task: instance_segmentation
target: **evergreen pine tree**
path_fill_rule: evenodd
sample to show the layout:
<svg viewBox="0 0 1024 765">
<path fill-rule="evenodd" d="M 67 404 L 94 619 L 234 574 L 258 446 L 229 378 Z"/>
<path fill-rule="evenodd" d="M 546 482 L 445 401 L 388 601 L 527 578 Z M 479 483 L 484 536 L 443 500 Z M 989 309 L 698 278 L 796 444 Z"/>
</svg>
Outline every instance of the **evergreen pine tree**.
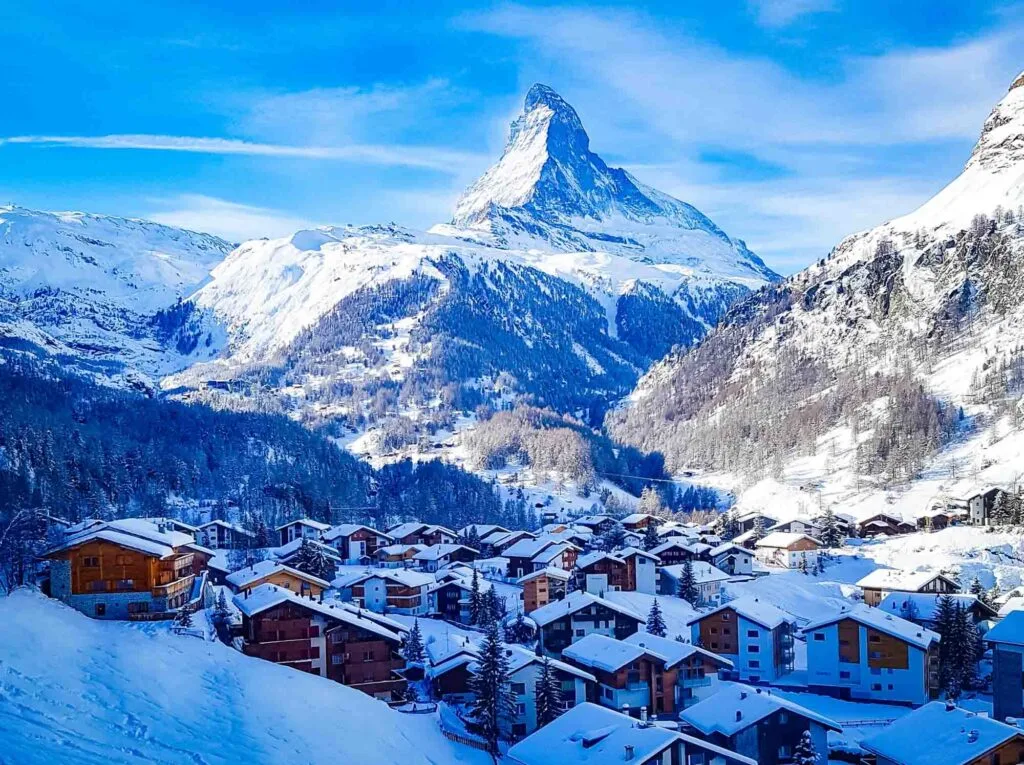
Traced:
<svg viewBox="0 0 1024 765">
<path fill-rule="evenodd" d="M 607 552 L 611 552 L 620 549 L 624 546 L 626 533 L 625 529 L 621 523 L 616 520 L 601 537 L 602 549 Z"/>
<path fill-rule="evenodd" d="M 224 589 L 220 589 L 216 602 L 215 609 L 215 616 L 218 622 L 222 622 L 226 621 L 230 615 L 230 611 L 228 606 Z"/>
<path fill-rule="evenodd" d="M 658 535 L 657 524 L 652 521 L 645 529 L 643 540 L 643 548 L 645 551 L 649 551 L 660 545 L 661 541 Z"/>
<path fill-rule="evenodd" d="M 293 568 L 300 570 L 312 576 L 329 581 L 333 578 L 334 569 L 333 565 L 320 546 L 307 538 L 303 538 L 295 558 L 293 558 L 290 564 Z"/>
<path fill-rule="evenodd" d="M 183 628 L 189 628 L 193 626 L 192 612 L 193 608 L 191 603 L 187 603 L 180 607 L 175 618 L 176 625 Z"/>
<path fill-rule="evenodd" d="M 490 586 L 482 597 L 482 603 L 483 625 L 488 625 L 493 622 L 501 623 L 506 613 L 505 600 L 499 596 L 496 587 Z"/>
<path fill-rule="evenodd" d="M 699 591 L 697 585 L 693 568 L 693 563 L 691 559 L 687 557 L 683 562 L 678 585 L 677 593 L 678 597 L 688 602 L 691 606 L 696 606 L 699 595 Z"/>
<path fill-rule="evenodd" d="M 535 686 L 535 698 L 537 725 L 542 727 L 558 717 L 562 710 L 562 697 L 560 685 L 547 657 L 543 657 L 541 666 Z"/>
<path fill-rule="evenodd" d="M 657 598 L 654 598 L 646 623 L 646 631 L 650 634 L 661 637 L 665 637 L 667 633 L 667 629 Z"/>
<path fill-rule="evenodd" d="M 969 592 L 977 597 L 981 600 L 985 594 L 985 590 L 981 583 L 979 577 L 975 576 L 969 588 Z"/>
<path fill-rule="evenodd" d="M 415 618 L 413 627 L 410 631 L 406 639 L 404 647 L 404 657 L 407 663 L 418 664 L 423 663 L 425 656 L 421 633 L 418 622 Z"/>
<path fill-rule="evenodd" d="M 839 548 L 842 544 L 842 533 L 839 528 L 838 522 L 834 513 L 831 508 L 826 508 L 822 522 L 821 540 L 827 549 Z"/>
<path fill-rule="evenodd" d="M 798 566 L 800 572 L 806 575 L 809 573 L 807 560 L 806 553 L 802 553 Z"/>
<path fill-rule="evenodd" d="M 515 712 L 516 697 L 511 691 L 509 681 L 509 668 L 497 621 L 493 621 L 489 626 L 480 653 L 476 673 L 471 679 L 470 687 L 475 696 L 470 706 L 470 721 L 467 726 L 470 731 L 482 737 L 487 744 L 488 750 L 492 755 L 498 755 L 498 742 L 502 735 L 502 726 Z"/>
<path fill-rule="evenodd" d="M 939 597 L 934 618 L 934 630 L 940 635 L 939 650 L 939 686 L 944 690 L 949 689 L 955 670 L 953 663 L 953 657 L 955 653 L 953 645 L 955 636 L 957 618 L 956 603 L 950 595 L 946 594 Z"/>
<path fill-rule="evenodd" d="M 474 568 L 471 582 L 469 602 L 469 621 L 471 625 L 476 625 L 481 624 L 481 618 L 483 615 L 483 601 L 481 596 L 479 579 L 477 569 Z"/>
<path fill-rule="evenodd" d="M 763 516 L 759 515 L 755 519 L 752 533 L 751 542 L 754 543 L 765 537 L 765 530 Z"/>
<path fill-rule="evenodd" d="M 799 741 L 794 749 L 792 761 L 793 765 L 819 765 L 819 756 L 814 746 L 810 731 L 804 731 Z"/>
</svg>

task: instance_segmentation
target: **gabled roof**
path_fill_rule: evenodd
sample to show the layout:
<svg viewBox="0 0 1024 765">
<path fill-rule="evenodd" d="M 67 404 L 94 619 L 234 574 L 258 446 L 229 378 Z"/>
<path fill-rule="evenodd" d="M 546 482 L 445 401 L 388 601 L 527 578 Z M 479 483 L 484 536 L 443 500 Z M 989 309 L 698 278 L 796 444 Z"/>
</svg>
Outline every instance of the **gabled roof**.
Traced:
<svg viewBox="0 0 1024 765">
<path fill-rule="evenodd" d="M 371 527 L 365 525 L 348 523 L 332 526 L 322 534 L 325 541 L 334 541 L 343 537 L 348 537 L 360 530 L 366 530 L 371 532 L 375 535 L 382 538 L 393 541 L 392 537 L 385 533 Z"/>
<path fill-rule="evenodd" d="M 409 587 L 418 587 L 427 586 L 435 582 L 435 578 L 431 575 L 407 569 L 397 568 L 395 569 L 378 569 L 365 571 L 359 574 L 339 577 L 335 580 L 335 587 L 350 587 L 374 578 L 378 578 Z"/>
<path fill-rule="evenodd" d="M 134 518 L 109 521 L 90 520 L 67 528 L 63 542 L 44 553 L 44 558 L 92 541 L 100 540 L 156 557 L 164 558 L 178 554 L 178 549 L 195 543 L 193 537 L 185 533 L 165 528 L 161 530 L 158 524 L 145 519 Z"/>
<path fill-rule="evenodd" d="M 231 585 L 239 589 L 243 589 L 255 582 L 278 573 L 286 573 L 292 576 L 317 585 L 325 589 L 331 586 L 329 582 L 274 560 L 264 560 L 229 574 L 225 579 Z"/>
<path fill-rule="evenodd" d="M 607 765 L 624 762 L 627 749 L 632 753 L 632 762 L 642 763 L 650 760 L 678 742 L 684 742 L 688 751 L 692 748 L 713 753 L 729 765 L 758 765 L 755 760 L 657 724 L 645 724 L 620 712 L 591 703 L 586 702 L 570 709 L 509 749 L 508 758 L 519 765 Z"/>
<path fill-rule="evenodd" d="M 795 619 L 789 614 L 775 606 L 756 597 L 748 596 L 730 601 L 710 611 L 698 614 L 689 620 L 686 624 L 693 624 L 724 610 L 731 609 L 744 618 L 767 629 L 773 629 L 784 623 L 794 623 Z"/>
<path fill-rule="evenodd" d="M 591 633 L 573 643 L 562 651 L 562 656 L 583 665 L 606 672 L 614 672 L 646 656 L 662 664 L 666 662 L 665 657 L 644 647 L 595 633 Z"/>
<path fill-rule="evenodd" d="M 691 546 L 692 542 L 688 538 L 681 537 L 671 538 L 659 545 L 653 548 L 650 552 L 658 557 L 665 552 L 672 549 L 678 548 L 694 554 L 694 551 Z"/>
<path fill-rule="evenodd" d="M 901 617 L 864 604 L 859 603 L 822 619 L 808 623 L 803 629 L 804 634 L 847 619 L 851 619 L 869 628 L 889 635 L 926 651 L 932 643 L 940 642 L 939 634 L 920 626 Z"/>
<path fill-rule="evenodd" d="M 959 590 L 959 584 L 947 576 L 938 572 L 932 571 L 906 572 L 901 570 L 880 568 L 873 571 L 855 583 L 862 588 L 895 590 L 910 592 L 918 591 L 937 578 L 941 578 Z"/>
<path fill-rule="evenodd" d="M 534 539 L 537 535 L 531 532 L 520 530 L 517 530 L 493 536 L 488 536 L 486 543 L 495 547 L 500 547 L 520 538 L 525 538 Z"/>
<path fill-rule="evenodd" d="M 215 526 L 225 528 L 239 534 L 250 537 L 255 537 L 255 534 L 239 524 L 220 520 L 213 520 L 202 524 L 197 528 L 200 530 L 204 530 L 211 526 Z"/>
<path fill-rule="evenodd" d="M 653 515 L 645 513 L 632 513 L 620 519 L 621 524 L 638 523 L 646 519 L 650 519 L 655 521 L 659 519 Z"/>
<path fill-rule="evenodd" d="M 417 544 L 393 544 L 377 548 L 376 554 L 384 553 L 386 555 L 404 555 L 410 551 L 414 551 L 418 552 L 427 548 L 423 545 Z"/>
<path fill-rule="evenodd" d="M 711 549 L 708 554 L 712 557 L 715 557 L 733 551 L 750 555 L 751 551 L 750 550 L 732 542 L 725 542 Z"/>
<path fill-rule="evenodd" d="M 550 546 L 544 549 L 530 560 L 534 563 L 547 563 L 559 556 L 570 550 L 578 550 L 577 546 L 562 542 Z"/>
<path fill-rule="evenodd" d="M 496 531 L 507 533 L 511 530 L 499 525 L 493 524 L 470 524 L 460 529 L 458 534 L 463 537 L 467 536 L 472 528 L 476 529 L 478 537 L 482 539 Z"/>
<path fill-rule="evenodd" d="M 436 544 L 425 548 L 417 553 L 413 556 L 415 560 L 430 561 L 436 561 L 453 554 L 460 550 L 465 550 L 475 554 L 479 552 L 461 544 Z"/>
<path fill-rule="evenodd" d="M 1016 738 L 1024 738 L 1024 733 L 1020 729 L 957 707 L 949 708 L 942 701 L 932 701 L 916 710 L 900 717 L 873 735 L 864 738 L 859 744 L 870 752 L 900 765 L 962 765 L 982 761 L 983 756 Z"/>
<path fill-rule="evenodd" d="M 315 540 L 307 538 L 299 537 L 286 544 L 271 550 L 271 554 L 275 556 L 279 560 L 287 558 L 297 553 L 302 546 L 303 542 L 314 547 L 319 550 L 327 557 L 335 561 L 340 561 L 340 556 L 337 550 L 331 546 Z"/>
<path fill-rule="evenodd" d="M 509 674 L 511 675 L 530 665 L 542 663 L 543 657 L 537 655 L 535 651 L 528 649 L 521 645 L 506 643 L 504 646 L 509 668 Z M 549 658 L 548 662 L 551 668 L 573 675 L 592 682 L 596 682 L 596 678 L 591 674 L 577 667 L 557 659 Z"/>
<path fill-rule="evenodd" d="M 610 560 L 619 565 L 624 565 L 625 561 L 611 553 L 600 551 L 593 551 L 578 558 L 576 564 L 577 569 L 581 570 L 589 567 L 605 559 Z"/>
<path fill-rule="evenodd" d="M 615 556 L 623 560 L 632 557 L 638 556 L 647 558 L 656 562 L 660 562 L 658 556 L 652 552 L 645 551 L 639 548 L 633 547 L 627 547 L 614 553 Z"/>
<path fill-rule="evenodd" d="M 733 667 L 733 661 L 691 643 L 684 643 L 674 639 L 653 635 L 646 632 L 637 632 L 627 637 L 624 641 L 655 652 L 666 660 L 667 667 L 673 667 L 696 654 L 722 667 Z"/>
<path fill-rule="evenodd" d="M 545 537 L 535 539 L 527 538 L 521 539 L 502 551 L 501 555 L 508 558 L 515 557 L 530 558 L 534 557 L 547 547 L 559 542 Z"/>
<path fill-rule="evenodd" d="M 416 534 L 427 528 L 428 524 L 420 522 L 406 522 L 392 527 L 387 530 L 387 534 L 396 540 L 411 534 Z"/>
<path fill-rule="evenodd" d="M 720 581 L 724 581 L 729 579 L 730 575 L 707 562 L 699 561 L 695 561 L 691 563 L 695 582 L 698 584 L 705 584 Z M 676 580 L 680 579 L 684 568 L 686 564 L 674 564 L 674 565 L 662 567 L 661 572 Z"/>
<path fill-rule="evenodd" d="M 559 579 L 566 582 L 570 576 L 569 572 L 559 568 L 553 568 L 549 567 L 532 572 L 525 575 L 516 580 L 517 584 L 522 584 L 545 575 L 550 578 Z"/>
<path fill-rule="evenodd" d="M 792 545 L 800 541 L 805 540 L 812 542 L 819 547 L 822 546 L 821 541 L 807 534 L 802 533 L 777 531 L 768 534 L 764 537 L 755 543 L 755 547 L 787 548 Z"/>
<path fill-rule="evenodd" d="M 255 588 L 247 596 L 244 592 L 234 595 L 233 604 L 245 615 L 251 617 L 285 602 L 310 610 L 351 626 L 359 627 L 377 635 L 396 642 L 400 642 L 404 633 L 408 631 L 403 625 L 393 621 L 338 601 L 321 602 L 301 596 L 285 588 L 268 583 Z"/>
<path fill-rule="evenodd" d="M 730 737 L 780 710 L 785 710 L 811 720 L 831 730 L 842 731 L 842 727 L 831 719 L 776 694 L 770 689 L 755 688 L 738 683 L 725 686 L 714 695 L 680 712 L 679 718 L 706 736 L 717 734 Z"/>
<path fill-rule="evenodd" d="M 1002 643 L 1016 645 L 1024 645 L 1024 611 L 1011 611 L 984 635 L 986 642 Z"/>
<path fill-rule="evenodd" d="M 300 525 L 308 527 L 321 532 L 326 531 L 331 528 L 330 524 L 320 522 L 306 518 L 300 518 L 283 524 L 275 528 L 275 531 L 280 531 L 294 525 Z"/>
<path fill-rule="evenodd" d="M 631 609 L 583 591 L 577 591 L 568 594 L 563 600 L 550 603 L 532 612 L 530 616 L 538 625 L 543 626 L 588 607 L 593 606 L 600 606 L 634 619 L 638 622 L 645 622 L 644 618 Z"/>
</svg>

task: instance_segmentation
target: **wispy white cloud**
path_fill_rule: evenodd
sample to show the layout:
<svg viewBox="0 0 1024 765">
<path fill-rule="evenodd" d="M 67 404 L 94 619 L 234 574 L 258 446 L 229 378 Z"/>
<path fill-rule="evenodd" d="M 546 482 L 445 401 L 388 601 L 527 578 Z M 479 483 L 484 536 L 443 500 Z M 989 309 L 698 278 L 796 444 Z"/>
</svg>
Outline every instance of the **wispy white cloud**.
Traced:
<svg viewBox="0 0 1024 765">
<path fill-rule="evenodd" d="M 148 200 L 153 208 L 143 216 L 163 224 L 216 235 L 234 242 L 239 242 L 249 239 L 267 237 L 271 238 L 286 236 L 300 230 L 314 227 L 318 224 L 305 218 L 267 208 L 242 204 L 200 194 L 183 194 L 172 198 Z"/>
<path fill-rule="evenodd" d="M 836 10 L 835 0 L 748 0 L 748 5 L 760 25 L 769 28 L 778 28 L 788 26 L 798 19 L 808 15 Z"/>
<path fill-rule="evenodd" d="M 477 167 L 482 160 L 479 155 L 438 147 L 399 145 L 353 144 L 339 146 L 291 145 L 247 141 L 239 139 L 141 134 L 115 134 L 99 136 L 77 136 L 35 135 L 0 138 L 0 145 L 28 144 L 49 147 L 59 146 L 92 149 L 169 151 L 208 154 L 241 155 L 338 161 L 361 164 L 417 168 L 447 173 L 463 172 L 467 166 Z"/>
</svg>

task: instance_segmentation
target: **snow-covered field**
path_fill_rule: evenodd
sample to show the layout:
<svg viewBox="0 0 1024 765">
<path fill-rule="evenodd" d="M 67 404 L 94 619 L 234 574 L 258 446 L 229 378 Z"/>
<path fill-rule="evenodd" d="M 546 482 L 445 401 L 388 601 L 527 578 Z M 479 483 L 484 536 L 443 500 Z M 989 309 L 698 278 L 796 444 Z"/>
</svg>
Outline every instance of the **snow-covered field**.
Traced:
<svg viewBox="0 0 1024 765">
<path fill-rule="evenodd" d="M 240 763 L 276 765 L 308 765 L 331 762 L 400 763 L 404 765 L 485 764 L 492 762 L 486 754 L 448 741 L 441 734 L 433 715 L 404 715 L 361 693 L 321 678 L 246 656 L 220 643 L 171 634 L 167 624 L 136 625 L 92 620 L 57 602 L 26 590 L 0 600 L 0 761 L 6 765 L 102 764 L 233 765 Z"/>
</svg>

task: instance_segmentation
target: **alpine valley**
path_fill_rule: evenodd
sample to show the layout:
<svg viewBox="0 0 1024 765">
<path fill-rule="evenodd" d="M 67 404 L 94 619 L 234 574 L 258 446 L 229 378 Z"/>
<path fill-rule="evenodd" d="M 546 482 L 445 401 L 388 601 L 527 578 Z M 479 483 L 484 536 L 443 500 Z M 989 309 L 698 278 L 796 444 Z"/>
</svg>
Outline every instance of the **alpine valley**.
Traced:
<svg viewBox="0 0 1024 765">
<path fill-rule="evenodd" d="M 511 463 L 553 473 L 589 490 L 601 482 L 595 470 L 634 474 L 644 456 L 625 457 L 598 431 L 608 407 L 627 394 L 651 365 L 671 351 L 700 342 L 734 303 L 781 279 L 745 246 L 693 207 L 643 184 L 594 154 L 577 112 L 554 91 L 538 83 L 529 90 L 501 158 L 459 199 L 451 220 L 423 232 L 390 225 L 307 229 L 281 239 L 248 241 L 234 247 L 217 238 L 141 221 L 77 213 L 41 213 L 13 207 L 0 210 L 0 314 L 4 347 L 8 356 L 79 374 L 96 384 L 224 410 L 285 416 L 330 437 L 378 465 L 423 451 L 482 470 Z M 480 414 L 526 405 L 500 435 L 479 433 L 473 449 L 463 443 L 462 432 L 476 429 Z M 582 444 L 578 450 L 555 448 L 545 457 L 521 442 L 555 426 Z"/>
</svg>

